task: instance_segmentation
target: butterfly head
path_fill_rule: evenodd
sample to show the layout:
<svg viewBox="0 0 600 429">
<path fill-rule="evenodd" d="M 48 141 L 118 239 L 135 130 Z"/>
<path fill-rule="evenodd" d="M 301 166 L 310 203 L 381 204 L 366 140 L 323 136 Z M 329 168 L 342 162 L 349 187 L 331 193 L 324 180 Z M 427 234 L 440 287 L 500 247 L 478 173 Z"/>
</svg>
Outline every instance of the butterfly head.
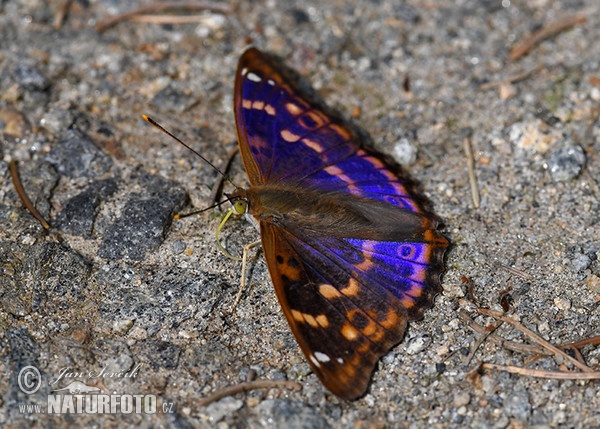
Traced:
<svg viewBox="0 0 600 429">
<path fill-rule="evenodd" d="M 217 244 L 220 249 L 225 255 L 231 259 L 236 260 L 243 260 L 241 258 L 234 256 L 226 250 L 224 246 L 220 243 L 219 236 L 220 232 L 233 213 L 240 215 L 247 213 L 249 205 L 248 200 L 245 194 L 245 190 L 240 188 L 236 188 L 232 195 L 227 195 L 228 199 L 232 204 L 233 206 L 227 213 L 221 222 L 216 231 L 216 240 Z"/>
<path fill-rule="evenodd" d="M 237 188 L 231 195 L 227 195 L 228 200 L 233 204 L 232 211 L 239 215 L 248 213 L 249 207 L 249 203 L 247 195 L 246 190 L 241 188 Z"/>
<path fill-rule="evenodd" d="M 236 214 L 244 214 L 248 212 L 248 201 L 244 199 L 239 199 L 233 202 L 233 210 L 234 210 Z"/>
</svg>

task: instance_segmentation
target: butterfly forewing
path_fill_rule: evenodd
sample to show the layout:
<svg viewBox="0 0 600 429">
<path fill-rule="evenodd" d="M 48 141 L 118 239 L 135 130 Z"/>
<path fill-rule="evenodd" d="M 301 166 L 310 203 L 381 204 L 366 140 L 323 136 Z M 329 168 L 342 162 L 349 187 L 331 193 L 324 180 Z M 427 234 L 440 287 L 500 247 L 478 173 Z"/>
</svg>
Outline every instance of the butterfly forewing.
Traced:
<svg viewBox="0 0 600 429">
<path fill-rule="evenodd" d="M 270 57 L 251 47 L 241 56 L 236 78 L 235 109 L 238 138 L 242 158 L 252 186 L 239 194 L 249 200 L 249 211 L 259 220 L 264 252 L 271 277 L 284 313 L 311 367 L 326 387 L 341 398 L 352 399 L 364 394 L 377 360 L 402 339 L 408 321 L 421 317 L 425 309 L 431 307 L 434 297 L 441 289 L 439 277 L 443 270 L 443 255 L 449 243 L 437 230 L 437 218 L 424 208 L 411 183 L 388 165 L 381 157 L 367 150 L 345 124 L 307 97 L 293 85 Z"/>
<path fill-rule="evenodd" d="M 340 119 L 328 114 L 317 104 L 309 100 L 292 83 L 287 82 L 268 56 L 255 49 L 248 49 L 241 58 L 236 77 L 235 108 L 238 136 L 245 166 L 252 185 L 285 182 L 318 189 L 350 193 L 388 202 L 417 211 L 422 209 L 408 188 L 406 179 L 400 180 L 383 161 L 360 147 L 360 143 L 353 132 Z"/>
<path fill-rule="evenodd" d="M 252 184 L 276 183 L 280 181 L 295 182 L 355 153 L 358 149 L 358 144 L 355 138 L 339 121 L 325 114 L 315 105 L 305 99 L 291 83 L 287 82 L 268 56 L 255 49 L 248 49 L 241 58 L 237 71 L 235 97 L 234 103 L 237 129 L 244 162 Z"/>
</svg>

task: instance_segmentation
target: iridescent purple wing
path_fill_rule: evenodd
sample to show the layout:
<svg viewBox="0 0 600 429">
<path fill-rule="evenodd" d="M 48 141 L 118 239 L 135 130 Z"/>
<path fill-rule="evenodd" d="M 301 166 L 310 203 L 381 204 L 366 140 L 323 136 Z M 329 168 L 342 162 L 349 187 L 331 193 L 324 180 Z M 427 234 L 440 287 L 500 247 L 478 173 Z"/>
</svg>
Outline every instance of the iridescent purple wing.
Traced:
<svg viewBox="0 0 600 429">
<path fill-rule="evenodd" d="M 424 310 L 430 307 L 436 294 L 440 291 L 439 276 L 443 268 L 442 258 L 447 241 L 439 235 L 431 235 L 429 243 L 402 243 L 328 237 L 312 237 L 300 229 L 275 227 L 262 222 L 261 231 L 268 267 L 284 312 L 301 347 L 315 373 L 329 390 L 346 400 L 364 395 L 377 360 L 402 339 L 408 321 L 422 317 Z"/>
<path fill-rule="evenodd" d="M 343 399 L 355 399 L 366 392 L 376 361 L 403 337 L 407 323 L 406 311 L 396 297 L 382 288 L 374 293 L 372 288 L 358 281 L 342 267 L 330 266 L 331 261 L 321 255 L 305 243 L 269 224 L 263 223 L 261 227 L 262 246 L 268 246 L 265 255 L 273 283 L 284 313 L 297 340 L 313 371 L 330 391 Z"/>
<path fill-rule="evenodd" d="M 360 141 L 341 120 L 325 113 L 319 105 L 311 101 L 287 80 L 268 56 L 252 48 L 243 53 L 237 72 L 235 95 L 235 113 L 238 136 L 244 164 L 252 185 L 264 184 L 293 183 L 304 187 L 349 193 L 388 202 L 417 211 L 423 211 L 406 186 L 406 181 L 401 180 L 379 159 L 360 147 Z"/>
<path fill-rule="evenodd" d="M 268 56 L 251 47 L 241 56 L 237 72 L 234 104 L 237 129 L 243 160 L 252 185 L 271 183 L 282 181 L 297 181 L 305 177 L 354 154 L 358 148 L 358 144 L 342 124 L 334 122 L 317 107 L 306 101 L 283 76 Z M 312 131 L 318 132 L 318 138 L 315 142 L 312 138 L 316 136 Z"/>
</svg>

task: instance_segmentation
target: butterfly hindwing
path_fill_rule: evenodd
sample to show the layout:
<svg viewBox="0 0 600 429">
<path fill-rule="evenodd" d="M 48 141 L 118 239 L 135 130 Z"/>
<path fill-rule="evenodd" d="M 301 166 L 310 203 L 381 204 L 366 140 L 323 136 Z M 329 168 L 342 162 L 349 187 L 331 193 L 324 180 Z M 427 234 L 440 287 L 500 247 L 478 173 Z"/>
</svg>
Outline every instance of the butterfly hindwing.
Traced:
<svg viewBox="0 0 600 429">
<path fill-rule="evenodd" d="M 385 299 L 390 299 L 390 294 L 399 301 L 396 310 L 399 314 L 405 311 L 409 321 L 422 318 L 424 310 L 432 306 L 434 297 L 442 290 L 438 280 L 441 273 L 441 265 L 431 263 L 431 258 L 441 258 L 445 243 L 438 237 L 432 236 L 430 242 L 418 243 L 379 241 L 352 238 L 324 237 L 315 240 L 300 232 L 291 230 L 296 233 L 295 240 L 289 240 L 295 244 L 294 249 L 303 256 L 303 260 L 322 265 L 322 271 L 338 271 L 360 284 L 362 290 L 374 296 L 381 296 Z M 362 298 L 357 304 L 369 302 Z"/>
<path fill-rule="evenodd" d="M 323 269 L 328 260 L 317 253 L 308 258 L 306 245 L 285 232 L 264 222 L 261 226 L 261 234 L 269 271 L 285 315 L 312 369 L 327 388 L 344 399 L 353 399 L 365 393 L 376 361 L 403 337 L 407 321 L 406 311 L 398 299 L 382 288 L 375 293 L 342 269 Z"/>
</svg>

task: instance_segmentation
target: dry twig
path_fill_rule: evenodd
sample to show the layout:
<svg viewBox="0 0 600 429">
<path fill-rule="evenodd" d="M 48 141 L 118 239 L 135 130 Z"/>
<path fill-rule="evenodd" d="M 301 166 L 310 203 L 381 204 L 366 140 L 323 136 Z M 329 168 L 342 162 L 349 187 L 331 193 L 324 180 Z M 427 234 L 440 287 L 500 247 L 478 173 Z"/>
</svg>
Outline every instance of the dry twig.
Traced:
<svg viewBox="0 0 600 429">
<path fill-rule="evenodd" d="M 525 55 L 538 44 L 542 41 L 555 35 L 577 24 L 585 22 L 586 18 L 583 16 L 570 16 L 550 24 L 530 35 L 512 47 L 509 57 L 512 62 Z"/>
<path fill-rule="evenodd" d="M 522 332 L 531 339 L 539 344 L 543 347 L 553 352 L 553 354 L 558 355 L 562 357 L 573 365 L 585 372 L 594 372 L 591 368 L 577 360 L 558 348 L 548 342 L 518 322 L 506 316 L 502 313 L 497 311 L 486 309 L 478 309 L 477 312 L 497 319 L 510 324 Z"/>
<path fill-rule="evenodd" d="M 496 329 L 501 326 L 502 323 L 498 323 L 497 325 L 492 326 L 488 329 L 489 328 L 484 328 L 482 334 L 473 346 L 471 351 L 465 360 L 465 364 L 468 365 L 471 361 L 479 348 L 487 338 L 491 336 Z"/>
<path fill-rule="evenodd" d="M 526 280 L 531 280 L 532 276 L 524 271 L 501 263 L 496 261 L 494 261 L 493 265 L 498 268 L 502 268 L 517 276 Z"/>
<path fill-rule="evenodd" d="M 218 13 L 227 14 L 232 12 L 231 6 L 225 4 L 200 1 L 193 1 L 181 2 L 171 1 L 169 2 L 156 3 L 140 7 L 123 13 L 99 22 L 96 26 L 96 32 L 102 32 L 116 25 L 121 22 L 134 19 L 139 16 L 156 13 L 174 10 L 181 10 L 192 11 L 205 10 Z"/>
<path fill-rule="evenodd" d="M 526 344 L 514 341 L 506 340 L 500 336 L 492 332 L 487 338 L 495 344 L 508 350 L 520 353 L 524 353 L 538 355 L 552 355 L 552 353 L 548 352 L 542 346 Z M 459 316 L 463 321 L 467 322 L 469 327 L 476 332 L 483 334 L 489 333 L 489 328 L 481 325 L 473 321 L 467 311 L 463 309 L 459 309 Z"/>
<path fill-rule="evenodd" d="M 12 180 L 16 191 L 19 197 L 26 208 L 40 223 L 46 230 L 50 230 L 50 225 L 48 223 L 38 211 L 32 203 L 24 189 L 20 180 L 17 164 L 15 160 L 9 160 L 9 168 Z"/>
<path fill-rule="evenodd" d="M 530 70 L 518 73 L 508 77 L 508 78 L 482 84 L 479 88 L 480 90 L 484 91 L 498 87 L 515 83 L 525 79 L 541 70 L 544 66 L 542 64 L 538 64 L 538 65 Z"/>
<path fill-rule="evenodd" d="M 269 388 L 283 388 L 295 391 L 301 390 L 302 386 L 298 383 L 293 381 L 277 380 L 258 380 L 254 381 L 246 382 L 225 388 L 207 397 L 200 400 L 198 405 L 202 406 L 206 406 L 227 396 L 230 396 L 242 392 L 256 389 Z"/>
<path fill-rule="evenodd" d="M 481 368 L 501 371 L 505 371 L 510 373 L 533 377 L 550 379 L 573 380 L 596 380 L 600 379 L 600 372 L 587 372 L 583 373 L 579 372 L 561 372 L 540 370 L 520 367 L 509 365 L 501 365 L 490 363 L 482 363 Z"/>
<path fill-rule="evenodd" d="M 577 341 L 564 344 L 560 346 L 561 348 L 566 349 L 578 349 L 587 345 L 600 345 L 600 335 L 596 336 Z"/>
<path fill-rule="evenodd" d="M 480 204 L 480 197 L 477 180 L 475 173 L 474 160 L 473 152 L 470 139 L 469 137 L 465 137 L 464 142 L 464 148 L 467 161 L 468 173 L 471 190 L 471 194 L 473 203 L 475 208 L 479 208 Z"/>
<path fill-rule="evenodd" d="M 53 22 L 53 27 L 56 29 L 60 29 L 64 23 L 70 7 L 72 3 L 72 0 L 63 0 L 61 4 L 59 2 Z"/>
</svg>

